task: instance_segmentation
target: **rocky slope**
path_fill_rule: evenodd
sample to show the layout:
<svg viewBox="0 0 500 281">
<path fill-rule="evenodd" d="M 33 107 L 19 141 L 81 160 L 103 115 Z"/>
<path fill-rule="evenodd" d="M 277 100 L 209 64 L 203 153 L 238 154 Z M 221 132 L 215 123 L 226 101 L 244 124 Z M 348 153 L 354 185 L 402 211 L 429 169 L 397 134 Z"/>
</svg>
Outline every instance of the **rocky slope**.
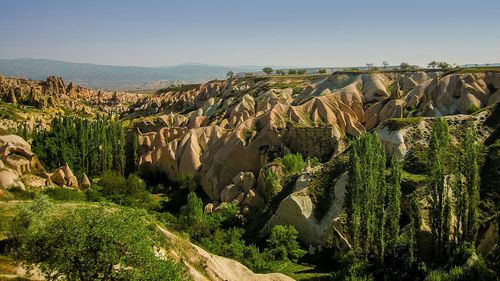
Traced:
<svg viewBox="0 0 500 281">
<path fill-rule="evenodd" d="M 500 73 L 495 72 L 473 73 L 419 72 L 403 73 L 335 73 L 325 78 L 308 81 L 293 81 L 285 77 L 271 78 L 242 78 L 224 81 L 213 81 L 206 84 L 179 91 L 171 91 L 146 98 L 135 104 L 124 117 L 150 116 L 135 124 L 135 132 L 139 133 L 140 156 L 137 163 L 142 174 L 160 173 L 174 183 L 184 176 L 190 176 L 215 203 L 222 201 L 221 192 L 232 184 L 233 178 L 241 172 L 251 172 L 257 180 L 262 169 L 277 156 L 293 152 L 326 160 L 344 150 L 348 138 L 372 129 L 390 118 L 411 117 L 431 117 L 470 113 L 497 102 L 500 98 Z"/>
</svg>

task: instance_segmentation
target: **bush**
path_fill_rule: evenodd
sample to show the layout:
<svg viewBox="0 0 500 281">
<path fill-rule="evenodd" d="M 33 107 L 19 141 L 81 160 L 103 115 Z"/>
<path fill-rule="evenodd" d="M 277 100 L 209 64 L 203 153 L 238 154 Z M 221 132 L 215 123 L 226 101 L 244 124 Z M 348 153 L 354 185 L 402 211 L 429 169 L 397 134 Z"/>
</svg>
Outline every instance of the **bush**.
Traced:
<svg viewBox="0 0 500 281">
<path fill-rule="evenodd" d="M 282 164 L 284 165 L 284 171 L 286 175 L 292 175 L 297 174 L 303 171 L 306 166 L 306 164 L 304 160 L 303 159 L 301 154 L 297 153 L 298 154 L 288 154 L 284 156 L 282 160 Z"/>
<path fill-rule="evenodd" d="M 155 200 L 151 194 L 146 189 L 146 184 L 142 179 L 132 173 L 126 178 L 114 172 L 105 172 L 101 179 L 98 182 L 99 187 L 93 187 L 93 189 L 99 192 L 103 196 L 113 202 L 124 206 L 128 206 L 147 209 L 148 210 L 158 210 L 161 206 L 161 202 Z"/>
<path fill-rule="evenodd" d="M 431 271 L 424 280 L 428 281 L 467 281 L 471 280 L 480 281 L 492 281 L 497 280 L 495 272 L 494 272 L 488 268 L 483 258 L 479 257 L 471 266 L 462 266 L 464 267 L 456 266 L 452 267 L 449 272 L 444 271 L 440 270 Z"/>
<path fill-rule="evenodd" d="M 270 169 L 266 169 L 264 172 L 264 179 L 266 186 L 266 196 L 267 198 L 271 198 L 275 196 L 279 191 L 281 184 L 281 177 Z"/>
<path fill-rule="evenodd" d="M 91 185 L 89 189 L 88 187 L 85 191 L 87 201 L 94 202 L 100 202 L 105 200 L 105 199 L 101 194 L 100 192 L 102 188 L 100 186 L 96 185 Z"/>
<path fill-rule="evenodd" d="M 471 104 L 469 108 L 467 110 L 467 114 L 472 114 L 480 110 L 480 108 L 474 104 Z"/>
<path fill-rule="evenodd" d="M 265 250 L 272 257 L 276 260 L 285 260 L 289 259 L 293 261 L 296 261 L 306 253 L 305 251 L 301 249 L 297 239 L 298 231 L 291 225 L 275 225 L 271 231 L 271 235 L 266 242 L 267 246 Z"/>
<path fill-rule="evenodd" d="M 85 193 L 77 189 L 66 188 L 60 187 L 57 187 L 53 188 L 49 188 L 43 191 L 44 195 L 45 194 L 52 199 L 60 201 L 84 201 L 88 198 L 87 197 Z"/>
<path fill-rule="evenodd" d="M 244 233 L 244 229 L 240 228 L 232 228 L 228 230 L 217 229 L 212 237 L 202 238 L 201 243 L 207 250 L 218 255 L 239 260 L 243 260 L 244 254 L 245 243 L 242 237 Z"/>
<path fill-rule="evenodd" d="M 16 251 L 17 256 L 28 264 L 37 264 L 47 280 L 61 279 L 78 280 L 182 280 L 182 267 L 169 260 L 161 260 L 156 257 L 153 248 L 159 244 L 154 238 L 154 233 L 138 212 L 132 210 L 116 209 L 105 209 L 101 206 L 80 206 L 76 208 L 61 210 L 55 215 L 42 199 L 37 201 L 24 212 L 20 214 L 17 225 L 19 246 Z"/>
</svg>

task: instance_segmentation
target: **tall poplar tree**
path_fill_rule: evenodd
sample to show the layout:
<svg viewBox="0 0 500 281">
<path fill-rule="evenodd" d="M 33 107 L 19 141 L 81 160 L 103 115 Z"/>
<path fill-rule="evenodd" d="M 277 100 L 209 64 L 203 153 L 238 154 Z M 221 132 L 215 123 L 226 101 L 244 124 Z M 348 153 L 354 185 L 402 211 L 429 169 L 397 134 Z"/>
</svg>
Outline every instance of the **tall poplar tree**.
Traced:
<svg viewBox="0 0 500 281">
<path fill-rule="evenodd" d="M 375 132 L 362 136 L 352 144 L 349 169 L 349 180 L 347 188 L 346 203 L 346 209 L 348 220 L 348 227 L 350 236 L 354 249 L 358 254 L 366 258 L 373 253 L 379 261 L 383 260 L 385 248 L 385 207 L 386 192 L 385 169 L 386 165 L 384 148 Z"/>
<path fill-rule="evenodd" d="M 448 172 L 446 167 L 449 162 L 449 150 L 450 136 L 447 121 L 443 118 L 439 118 L 433 127 L 431 137 L 428 154 L 429 164 L 429 183 L 431 194 L 430 210 L 431 232 L 433 240 L 433 244 L 434 253 L 436 257 L 445 251 L 449 238 L 449 224 L 450 208 L 446 181 Z"/>
<path fill-rule="evenodd" d="M 473 123 L 469 123 L 468 126 L 463 144 L 464 165 L 463 166 L 463 175 L 465 179 L 465 189 L 467 194 L 466 219 L 464 215 L 463 235 L 464 241 L 470 242 L 474 242 L 476 238 L 478 229 L 478 219 L 479 189 L 479 170 L 477 161 L 478 155 L 478 149 L 476 144 L 477 134 L 475 126 Z"/>
<path fill-rule="evenodd" d="M 387 210 L 387 219 L 386 223 L 387 227 L 387 233 L 386 235 L 389 249 L 392 251 L 395 250 L 397 239 L 399 234 L 400 228 L 399 222 L 401 213 L 400 205 L 401 195 L 401 182 L 402 166 L 400 161 L 395 157 L 393 157 L 391 163 L 391 170 L 390 179 L 388 183 L 387 202 L 388 205 Z"/>
</svg>

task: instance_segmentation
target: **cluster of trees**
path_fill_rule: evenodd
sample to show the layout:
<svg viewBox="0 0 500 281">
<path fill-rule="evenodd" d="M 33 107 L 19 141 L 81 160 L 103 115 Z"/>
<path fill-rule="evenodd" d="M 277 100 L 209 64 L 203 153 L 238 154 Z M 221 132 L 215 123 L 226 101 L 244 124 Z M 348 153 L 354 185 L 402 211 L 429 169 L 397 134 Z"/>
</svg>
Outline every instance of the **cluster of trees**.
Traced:
<svg viewBox="0 0 500 281">
<path fill-rule="evenodd" d="M 185 280 L 183 268 L 177 263 L 167 258 L 160 258 L 155 255 L 154 249 L 159 246 L 165 246 L 153 231 L 154 227 L 148 223 L 141 212 L 130 209 L 118 208 L 106 208 L 102 205 L 90 206 L 84 205 L 76 207 L 58 208 L 56 213 L 53 204 L 42 196 L 24 209 L 15 217 L 12 230 L 12 239 L 15 244 L 15 256 L 19 259 L 28 264 L 38 265 L 39 269 L 47 280 Z"/>
<path fill-rule="evenodd" d="M 437 68 L 443 69 L 444 70 L 451 69 L 453 66 L 450 64 L 446 62 L 442 61 L 430 61 L 432 62 L 428 63 L 428 66 L 434 69 Z"/>
<path fill-rule="evenodd" d="M 444 254 L 450 254 L 452 249 L 464 243 L 474 243 L 477 236 L 478 224 L 479 184 L 478 151 L 476 143 L 477 136 L 476 129 L 473 123 L 468 123 L 464 139 L 460 148 L 453 148 L 450 142 L 450 137 L 447 120 L 440 118 L 436 123 L 432 132 L 428 155 L 431 198 L 431 207 L 430 211 L 431 231 L 434 243 L 433 247 L 436 258 Z M 453 230 L 451 218 L 452 212 L 456 217 L 456 222 Z M 450 198 L 452 193 L 454 198 Z M 454 239 L 450 240 L 452 235 Z"/>
<path fill-rule="evenodd" d="M 415 191 L 409 197 L 408 218 L 404 220 L 409 224 L 404 234 L 400 233 L 401 207 L 401 183 L 402 165 L 394 156 L 387 170 L 386 157 L 383 146 L 375 132 L 361 136 L 352 143 L 349 164 L 349 178 L 346 197 L 347 227 L 355 256 L 363 260 L 390 266 L 395 260 L 402 259 L 406 268 L 414 268 L 422 258 L 418 252 L 417 237 L 421 223 L 420 204 Z M 476 142 L 476 130 L 473 123 L 468 123 L 466 132 L 461 147 L 452 147 L 446 119 L 439 118 L 433 127 L 430 143 L 427 153 L 428 180 L 427 185 L 430 191 L 429 208 L 429 217 L 433 246 L 432 266 L 445 266 L 457 250 L 464 247 L 470 247 L 472 252 L 478 229 L 479 180 L 478 153 Z M 456 222 L 451 221 L 452 214 L 456 217 Z"/>
<path fill-rule="evenodd" d="M 307 73 L 307 70 L 305 69 L 289 69 L 288 71 L 286 70 L 280 69 L 275 71 L 270 67 L 266 67 L 261 70 L 268 75 L 270 75 L 274 72 L 278 75 L 287 75 L 285 74 L 292 75 L 303 75 Z M 321 70 L 317 72 L 320 73 L 326 73 L 326 70 Z"/>
<path fill-rule="evenodd" d="M 297 240 L 298 231 L 292 226 L 277 225 L 273 228 L 262 250 L 254 244 L 247 244 L 244 238 L 245 230 L 242 226 L 242 219 L 238 205 L 230 204 L 210 214 L 205 214 L 203 210 L 203 203 L 201 199 L 197 197 L 195 193 L 190 192 L 187 197 L 187 203 L 182 209 L 179 219 L 174 224 L 178 231 L 184 231 L 188 233 L 191 238 L 212 253 L 235 259 L 241 262 L 253 270 L 259 272 L 265 272 L 271 270 L 272 263 L 289 260 L 296 261 L 306 253 L 300 246 Z"/>
<path fill-rule="evenodd" d="M 386 156 L 383 146 L 375 132 L 363 136 L 353 143 L 349 166 L 349 180 L 347 190 L 346 202 L 348 221 L 348 228 L 354 250 L 356 254 L 365 258 L 374 258 L 379 262 L 383 262 L 385 251 L 394 252 L 399 234 L 400 204 L 401 192 L 400 188 L 401 174 L 401 164 L 395 159 L 391 160 L 389 180 L 385 178 Z"/>
<path fill-rule="evenodd" d="M 366 63 L 367 69 L 369 70 L 374 69 L 378 69 L 375 65 L 374 67 L 374 63 Z M 387 69 L 387 66 L 390 64 L 386 61 L 383 61 L 382 63 L 384 67 L 384 69 Z"/>
<path fill-rule="evenodd" d="M 32 144 L 33 151 L 38 157 L 45 167 L 51 170 L 61 166 L 67 163 L 77 174 L 82 173 L 86 173 L 92 175 L 99 175 L 106 171 L 113 170 L 121 174 L 124 172 L 125 164 L 125 133 L 121 123 L 114 121 L 102 119 L 92 120 L 75 117 L 57 117 L 52 120 L 50 130 L 43 130 L 34 132 Z"/>
</svg>

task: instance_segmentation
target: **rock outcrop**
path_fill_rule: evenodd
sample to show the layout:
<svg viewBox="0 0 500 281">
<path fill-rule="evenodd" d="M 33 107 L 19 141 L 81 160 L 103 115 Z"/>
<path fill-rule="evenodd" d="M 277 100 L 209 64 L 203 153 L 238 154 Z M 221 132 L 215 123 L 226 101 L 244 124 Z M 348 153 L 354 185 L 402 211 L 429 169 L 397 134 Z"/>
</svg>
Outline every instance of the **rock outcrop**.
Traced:
<svg viewBox="0 0 500 281">
<path fill-rule="evenodd" d="M 0 137 L 0 189 L 5 189 L 17 187 L 23 189 L 31 187 L 43 188 L 55 184 L 61 186 L 76 188 L 78 187 L 78 182 L 71 169 L 67 164 L 55 170 L 54 173 L 47 173 L 36 156 L 31 150 L 30 144 L 20 137 L 16 135 L 5 135 Z"/>
</svg>

